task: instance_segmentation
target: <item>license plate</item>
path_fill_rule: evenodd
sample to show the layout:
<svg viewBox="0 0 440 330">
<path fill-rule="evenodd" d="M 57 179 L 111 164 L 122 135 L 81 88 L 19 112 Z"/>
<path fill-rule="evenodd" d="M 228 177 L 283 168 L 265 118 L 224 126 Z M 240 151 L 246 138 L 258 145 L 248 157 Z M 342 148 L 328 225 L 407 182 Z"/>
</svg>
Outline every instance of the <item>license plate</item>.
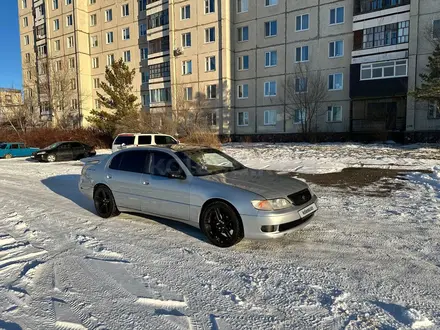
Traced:
<svg viewBox="0 0 440 330">
<path fill-rule="evenodd" d="M 302 218 L 305 217 L 310 214 L 316 211 L 317 209 L 317 207 L 315 203 L 314 203 L 299 211 L 299 214 Z"/>
</svg>

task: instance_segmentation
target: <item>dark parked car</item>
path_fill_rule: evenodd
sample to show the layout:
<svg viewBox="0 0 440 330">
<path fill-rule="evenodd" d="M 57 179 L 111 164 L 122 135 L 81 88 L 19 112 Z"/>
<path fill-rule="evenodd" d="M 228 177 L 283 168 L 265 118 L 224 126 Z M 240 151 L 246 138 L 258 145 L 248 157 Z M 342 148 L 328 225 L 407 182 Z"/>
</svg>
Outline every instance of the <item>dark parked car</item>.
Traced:
<svg viewBox="0 0 440 330">
<path fill-rule="evenodd" d="M 86 157 L 95 156 L 96 152 L 94 148 L 86 144 L 80 142 L 72 141 L 66 142 L 58 142 L 51 145 L 43 149 L 37 151 L 32 154 L 32 157 L 36 160 L 40 161 L 53 162 L 57 161 L 78 160 Z"/>
</svg>

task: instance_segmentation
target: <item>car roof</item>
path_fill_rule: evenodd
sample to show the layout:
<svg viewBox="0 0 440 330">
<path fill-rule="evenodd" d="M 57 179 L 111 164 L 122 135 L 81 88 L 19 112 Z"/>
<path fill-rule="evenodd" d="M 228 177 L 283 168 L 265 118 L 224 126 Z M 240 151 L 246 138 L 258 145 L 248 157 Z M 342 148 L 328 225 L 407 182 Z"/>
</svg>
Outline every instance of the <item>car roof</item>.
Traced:
<svg viewBox="0 0 440 330">
<path fill-rule="evenodd" d="M 22 142 L 3 142 L 3 144 L 25 144 Z"/>
<path fill-rule="evenodd" d="M 138 135 L 145 136 L 154 136 L 158 135 L 167 136 L 173 137 L 172 136 L 168 134 L 156 133 L 121 133 L 117 135 L 117 137 L 122 136 L 140 136 Z"/>
<path fill-rule="evenodd" d="M 145 146 L 133 148 L 123 149 L 123 151 L 142 150 L 156 150 L 169 151 L 174 153 L 179 152 L 198 150 L 214 149 L 216 149 L 208 146 L 193 145 L 185 144 L 173 144 L 171 145 L 157 145 Z"/>
</svg>

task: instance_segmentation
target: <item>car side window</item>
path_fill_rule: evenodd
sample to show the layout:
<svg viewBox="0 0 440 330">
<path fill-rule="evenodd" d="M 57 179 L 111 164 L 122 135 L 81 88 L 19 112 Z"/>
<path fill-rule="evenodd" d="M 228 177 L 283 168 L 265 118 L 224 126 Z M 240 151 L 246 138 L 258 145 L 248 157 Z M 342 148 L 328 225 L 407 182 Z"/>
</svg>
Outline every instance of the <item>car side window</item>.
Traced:
<svg viewBox="0 0 440 330">
<path fill-rule="evenodd" d="M 71 142 L 71 146 L 74 148 L 81 148 L 84 146 L 82 144 L 77 142 L 73 142 L 72 144 Z"/>
<path fill-rule="evenodd" d="M 183 171 L 180 166 L 176 159 L 171 155 L 167 153 L 155 151 L 151 156 L 152 157 L 151 161 L 150 170 L 149 172 L 153 175 L 160 176 L 168 176 L 169 173 Z"/>
<path fill-rule="evenodd" d="M 17 144 L 12 144 L 10 148 L 11 149 L 19 149 L 19 145 Z"/>
<path fill-rule="evenodd" d="M 109 168 L 115 170 L 119 170 L 119 167 L 122 159 L 123 153 L 119 153 L 121 154 L 118 154 L 114 157 L 113 158 L 110 163 Z"/>
<path fill-rule="evenodd" d="M 133 150 L 131 151 L 124 152 L 120 154 L 122 156 L 118 167 L 118 170 L 122 171 L 138 173 L 145 173 L 146 167 L 147 162 L 148 152 L 144 150 Z"/>
<path fill-rule="evenodd" d="M 174 144 L 178 143 L 175 140 L 168 136 L 160 135 L 156 135 L 155 138 L 155 143 L 158 145 Z"/>
<path fill-rule="evenodd" d="M 138 136 L 138 144 L 141 145 L 151 145 L 152 138 L 151 135 L 149 136 Z"/>
<path fill-rule="evenodd" d="M 63 150 L 71 149 L 70 148 L 70 144 L 68 143 L 64 143 L 60 145 L 59 144 L 58 149 Z"/>
</svg>

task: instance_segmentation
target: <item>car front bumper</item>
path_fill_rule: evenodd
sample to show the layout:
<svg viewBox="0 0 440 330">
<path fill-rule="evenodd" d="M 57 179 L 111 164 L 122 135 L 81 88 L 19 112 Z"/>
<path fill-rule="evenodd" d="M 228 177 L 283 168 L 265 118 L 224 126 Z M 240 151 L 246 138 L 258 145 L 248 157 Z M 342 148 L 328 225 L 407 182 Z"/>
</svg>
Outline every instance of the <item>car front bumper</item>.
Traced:
<svg viewBox="0 0 440 330">
<path fill-rule="evenodd" d="M 314 195 L 310 201 L 294 210 L 286 210 L 267 212 L 259 211 L 257 216 L 241 215 L 244 231 L 244 237 L 252 239 L 268 239 L 281 237 L 291 232 L 305 227 L 312 219 L 318 208 L 317 201 L 317 197 Z M 311 206 L 312 204 L 316 205 L 316 210 L 302 217 L 299 212 Z"/>
</svg>

